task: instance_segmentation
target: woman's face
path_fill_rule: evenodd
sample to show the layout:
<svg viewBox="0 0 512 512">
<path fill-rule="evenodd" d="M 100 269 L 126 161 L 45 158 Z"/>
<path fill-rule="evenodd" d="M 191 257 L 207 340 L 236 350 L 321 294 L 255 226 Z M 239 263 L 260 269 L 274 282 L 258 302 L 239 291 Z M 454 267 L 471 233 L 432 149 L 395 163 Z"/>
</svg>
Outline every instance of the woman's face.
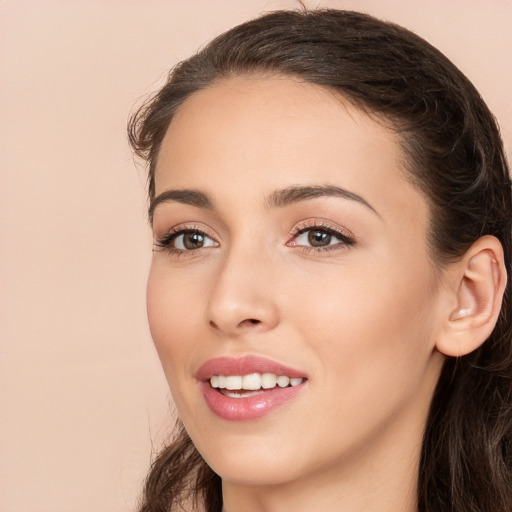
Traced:
<svg viewBox="0 0 512 512">
<path fill-rule="evenodd" d="M 284 77 L 232 78 L 193 94 L 174 117 L 161 147 L 156 170 L 156 199 L 153 203 L 155 247 L 148 285 L 148 312 L 151 331 L 180 416 L 200 453 L 225 481 L 252 484 L 278 484 L 320 475 L 330 471 L 352 473 L 366 463 L 417 455 L 431 396 L 443 361 L 434 347 L 442 316 L 440 297 L 443 292 L 441 278 L 429 259 L 427 243 L 428 209 L 423 195 L 406 180 L 398 140 L 394 133 L 324 88 Z"/>
</svg>

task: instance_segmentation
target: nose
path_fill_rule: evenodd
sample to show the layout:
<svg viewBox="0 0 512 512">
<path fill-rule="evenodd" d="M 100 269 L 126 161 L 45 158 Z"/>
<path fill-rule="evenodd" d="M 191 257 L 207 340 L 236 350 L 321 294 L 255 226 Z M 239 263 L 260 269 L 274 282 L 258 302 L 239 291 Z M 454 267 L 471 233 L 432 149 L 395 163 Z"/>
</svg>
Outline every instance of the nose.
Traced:
<svg viewBox="0 0 512 512">
<path fill-rule="evenodd" d="M 276 327 L 279 322 L 280 314 L 276 299 L 273 272 L 268 260 L 262 255 L 258 257 L 251 257 L 246 254 L 237 254 L 232 252 L 224 261 L 208 298 L 207 315 L 209 326 L 219 334 L 230 337 L 234 337 L 249 333 L 258 333 L 268 331 Z"/>
</svg>

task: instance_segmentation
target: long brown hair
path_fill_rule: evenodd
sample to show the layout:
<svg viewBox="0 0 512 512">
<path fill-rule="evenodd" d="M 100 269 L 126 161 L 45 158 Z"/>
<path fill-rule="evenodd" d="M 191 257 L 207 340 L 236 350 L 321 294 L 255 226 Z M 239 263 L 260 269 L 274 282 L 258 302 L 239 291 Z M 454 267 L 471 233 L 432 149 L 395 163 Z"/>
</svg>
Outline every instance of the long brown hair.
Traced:
<svg viewBox="0 0 512 512">
<path fill-rule="evenodd" d="M 431 206 L 429 237 L 432 259 L 439 268 L 461 257 L 474 241 L 486 234 L 497 236 L 503 246 L 508 280 L 500 316 L 492 335 L 479 349 L 464 357 L 447 359 L 433 399 L 424 437 L 418 481 L 418 507 L 421 512 L 510 512 L 512 508 L 512 347 L 511 272 L 512 205 L 510 177 L 498 128 L 495 119 L 472 84 L 444 55 L 418 36 L 403 28 L 360 13 L 334 10 L 313 11 L 278 11 L 240 25 L 219 36 L 197 54 L 182 62 L 171 71 L 166 85 L 131 118 L 128 135 L 134 150 L 148 162 L 149 196 L 155 196 L 154 171 L 160 145 L 173 116 L 188 96 L 218 80 L 234 75 L 270 73 L 290 76 L 334 90 L 370 115 L 387 120 L 400 136 L 410 179 L 423 191 Z M 218 512 L 222 505 L 220 480 L 199 455 L 183 427 L 179 426 L 174 440 L 156 459 L 147 480 L 141 512 L 160 512 L 178 510 L 189 500 L 211 512 Z"/>
</svg>

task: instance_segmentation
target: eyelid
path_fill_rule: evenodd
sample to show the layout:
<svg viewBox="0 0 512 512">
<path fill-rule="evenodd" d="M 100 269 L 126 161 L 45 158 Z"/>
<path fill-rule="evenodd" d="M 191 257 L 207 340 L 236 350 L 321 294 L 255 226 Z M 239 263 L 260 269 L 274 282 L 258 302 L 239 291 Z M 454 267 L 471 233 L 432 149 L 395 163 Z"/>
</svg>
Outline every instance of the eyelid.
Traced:
<svg viewBox="0 0 512 512">
<path fill-rule="evenodd" d="M 356 238 L 351 231 L 338 225 L 322 219 L 315 218 L 303 221 L 297 225 L 290 231 L 291 239 L 286 242 L 286 245 L 290 246 L 294 246 L 303 250 L 310 250 L 321 251 L 337 249 L 340 245 L 347 246 L 353 246 L 357 243 Z M 298 238 L 302 234 L 315 229 L 322 230 L 340 239 L 340 243 L 322 247 L 317 247 L 300 245 L 293 245 L 292 242 Z"/>
<path fill-rule="evenodd" d="M 175 254 L 195 253 L 196 252 L 203 248 L 185 250 L 172 247 L 171 243 L 179 236 L 188 233 L 199 233 L 210 239 L 215 243 L 215 247 L 219 246 L 219 242 L 217 238 L 208 227 L 194 223 L 191 224 L 187 223 L 182 223 L 167 229 L 161 236 L 154 233 L 153 242 L 154 250 L 165 251 Z M 204 247 L 204 249 L 211 248 L 209 247 Z"/>
<path fill-rule="evenodd" d="M 326 220 L 317 218 L 313 218 L 311 219 L 307 219 L 294 226 L 290 232 L 290 235 L 296 236 L 305 232 L 309 230 L 318 229 L 323 229 L 332 233 L 341 235 L 346 238 L 355 239 L 355 235 L 349 230 L 336 224 Z"/>
</svg>

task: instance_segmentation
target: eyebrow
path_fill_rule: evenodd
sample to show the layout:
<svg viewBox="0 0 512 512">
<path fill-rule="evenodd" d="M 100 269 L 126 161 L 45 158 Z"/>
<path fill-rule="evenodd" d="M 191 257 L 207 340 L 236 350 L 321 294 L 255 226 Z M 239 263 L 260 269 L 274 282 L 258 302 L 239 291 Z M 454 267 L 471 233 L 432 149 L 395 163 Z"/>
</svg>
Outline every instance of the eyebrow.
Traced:
<svg viewBox="0 0 512 512">
<path fill-rule="evenodd" d="M 164 202 L 169 202 L 173 201 L 205 209 L 213 209 L 214 207 L 213 203 L 207 194 L 204 193 L 197 190 L 185 189 L 180 190 L 168 190 L 160 194 L 151 200 L 148 212 L 148 216 L 151 223 L 152 223 L 154 210 L 160 204 Z"/>
<path fill-rule="evenodd" d="M 321 197 L 339 197 L 355 201 L 365 206 L 375 213 L 380 216 L 378 212 L 362 197 L 343 188 L 331 185 L 298 185 L 288 187 L 274 191 L 266 200 L 266 204 L 268 208 L 280 208 L 303 201 Z M 179 190 L 167 190 L 152 199 L 148 211 L 149 220 L 152 224 L 154 210 L 161 203 L 174 201 L 204 209 L 213 210 L 215 207 L 213 202 L 206 193 L 192 189 L 181 189 Z"/>
<path fill-rule="evenodd" d="M 360 196 L 343 188 L 331 185 L 322 185 L 304 186 L 301 185 L 297 186 L 292 186 L 277 190 L 271 194 L 267 200 L 267 206 L 270 208 L 279 208 L 302 201 L 322 197 L 339 197 L 355 201 L 365 206 L 380 216 L 373 206 Z"/>
</svg>

